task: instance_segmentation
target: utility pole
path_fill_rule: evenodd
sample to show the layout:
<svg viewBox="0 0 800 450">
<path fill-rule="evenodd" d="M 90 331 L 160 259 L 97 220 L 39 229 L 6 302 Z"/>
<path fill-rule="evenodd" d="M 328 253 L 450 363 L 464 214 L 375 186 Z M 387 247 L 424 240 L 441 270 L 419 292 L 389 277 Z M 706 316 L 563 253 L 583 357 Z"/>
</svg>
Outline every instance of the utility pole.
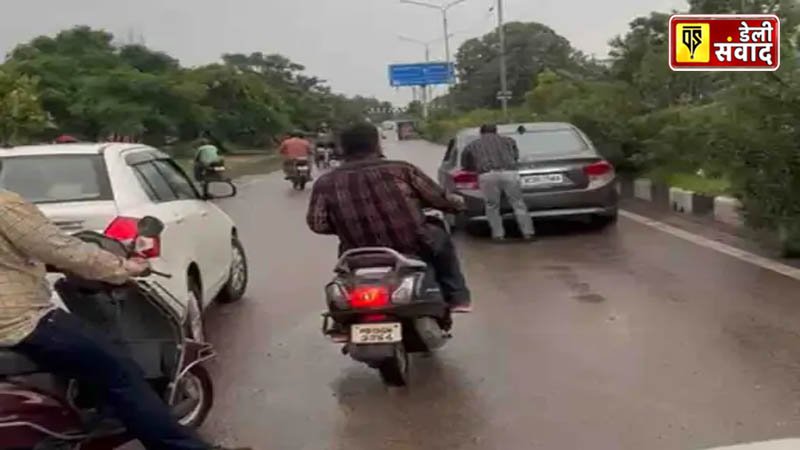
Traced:
<svg viewBox="0 0 800 450">
<path fill-rule="evenodd" d="M 501 90 L 498 96 L 501 102 L 504 120 L 508 123 L 508 101 L 511 94 L 508 89 L 506 54 L 505 35 L 503 19 L 503 0 L 497 0 L 498 29 L 499 43 L 500 48 L 499 50 L 500 78 Z"/>
</svg>

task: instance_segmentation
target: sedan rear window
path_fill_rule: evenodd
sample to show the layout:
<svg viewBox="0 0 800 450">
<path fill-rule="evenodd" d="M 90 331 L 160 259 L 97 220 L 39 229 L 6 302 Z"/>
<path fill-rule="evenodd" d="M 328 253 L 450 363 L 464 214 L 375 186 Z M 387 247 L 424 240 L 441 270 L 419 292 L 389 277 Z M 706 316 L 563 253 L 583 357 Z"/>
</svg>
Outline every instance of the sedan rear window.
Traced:
<svg viewBox="0 0 800 450">
<path fill-rule="evenodd" d="M 522 134 L 518 133 L 503 134 L 506 136 L 513 138 L 517 143 L 520 153 L 520 160 L 537 159 L 540 155 L 555 156 L 570 156 L 578 154 L 591 152 L 590 148 L 581 136 L 571 129 L 560 129 L 558 130 L 528 131 Z M 478 138 L 477 134 L 469 136 L 465 136 L 462 141 L 462 151 L 465 146 Z"/>
<path fill-rule="evenodd" d="M 101 155 L 38 155 L 36 156 L 17 156 L 2 158 L 0 169 L 0 187 L 13 192 L 34 203 L 54 203 L 103 200 L 112 200 L 113 197 L 103 159 Z"/>
</svg>

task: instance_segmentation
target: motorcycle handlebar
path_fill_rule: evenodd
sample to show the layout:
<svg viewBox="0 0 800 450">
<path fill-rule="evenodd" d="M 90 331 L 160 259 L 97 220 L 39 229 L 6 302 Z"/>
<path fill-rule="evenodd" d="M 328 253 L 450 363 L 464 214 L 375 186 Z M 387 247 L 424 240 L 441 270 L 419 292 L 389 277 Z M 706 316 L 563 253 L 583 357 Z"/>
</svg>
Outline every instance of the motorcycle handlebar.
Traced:
<svg viewBox="0 0 800 450">
<path fill-rule="evenodd" d="M 150 273 L 167 279 L 171 279 L 172 277 L 172 275 L 167 273 L 161 272 L 154 270 L 153 271 L 151 268 Z"/>
</svg>

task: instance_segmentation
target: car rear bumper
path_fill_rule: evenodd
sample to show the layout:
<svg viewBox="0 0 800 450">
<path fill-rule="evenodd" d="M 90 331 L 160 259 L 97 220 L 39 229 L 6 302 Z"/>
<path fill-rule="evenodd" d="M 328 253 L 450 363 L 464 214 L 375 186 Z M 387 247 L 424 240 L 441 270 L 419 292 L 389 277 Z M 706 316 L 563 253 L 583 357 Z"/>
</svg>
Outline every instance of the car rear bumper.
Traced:
<svg viewBox="0 0 800 450">
<path fill-rule="evenodd" d="M 615 215 L 618 207 L 619 197 L 614 181 L 593 189 L 529 193 L 522 193 L 531 217 L 536 218 L 563 217 L 587 215 L 599 215 L 610 216 Z M 466 205 L 465 217 L 471 221 L 486 221 L 484 197 L 480 191 L 462 191 Z M 504 197 L 501 204 L 501 214 L 505 217 L 513 218 L 513 210 Z"/>
</svg>

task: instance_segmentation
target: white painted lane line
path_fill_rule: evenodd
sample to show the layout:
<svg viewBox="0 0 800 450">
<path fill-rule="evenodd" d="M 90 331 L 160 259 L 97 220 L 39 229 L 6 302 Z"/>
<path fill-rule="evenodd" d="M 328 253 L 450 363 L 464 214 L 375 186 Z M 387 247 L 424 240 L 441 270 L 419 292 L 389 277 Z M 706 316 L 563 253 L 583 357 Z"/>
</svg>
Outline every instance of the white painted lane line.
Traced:
<svg viewBox="0 0 800 450">
<path fill-rule="evenodd" d="M 624 217 L 631 220 L 693 243 L 765 269 L 773 271 L 794 279 L 800 281 L 800 268 L 796 268 L 731 246 L 720 242 L 697 235 L 681 229 L 656 220 L 651 219 L 629 211 L 620 210 L 619 214 Z"/>
</svg>

